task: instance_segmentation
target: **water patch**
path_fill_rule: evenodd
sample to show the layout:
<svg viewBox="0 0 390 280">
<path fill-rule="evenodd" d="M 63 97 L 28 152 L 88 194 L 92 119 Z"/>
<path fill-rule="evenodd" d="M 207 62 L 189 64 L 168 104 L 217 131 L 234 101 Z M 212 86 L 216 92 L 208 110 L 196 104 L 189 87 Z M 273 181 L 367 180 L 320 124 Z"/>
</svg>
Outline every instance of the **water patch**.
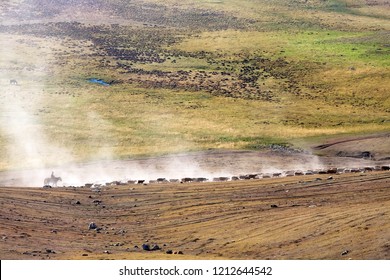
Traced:
<svg viewBox="0 0 390 280">
<path fill-rule="evenodd" d="M 91 78 L 87 80 L 90 81 L 88 82 L 95 83 L 106 86 L 110 86 L 110 83 L 103 81 L 105 80 L 95 78 Z"/>
</svg>

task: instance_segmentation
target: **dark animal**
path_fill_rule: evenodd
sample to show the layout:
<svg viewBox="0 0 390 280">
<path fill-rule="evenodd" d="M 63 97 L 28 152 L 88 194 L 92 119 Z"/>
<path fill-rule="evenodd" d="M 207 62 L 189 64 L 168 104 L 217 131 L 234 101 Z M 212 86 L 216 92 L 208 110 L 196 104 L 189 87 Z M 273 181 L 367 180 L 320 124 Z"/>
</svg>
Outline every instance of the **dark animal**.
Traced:
<svg viewBox="0 0 390 280">
<path fill-rule="evenodd" d="M 164 178 L 158 178 L 157 181 L 157 183 L 167 183 L 168 181 Z"/>
<path fill-rule="evenodd" d="M 185 177 L 187 178 L 182 178 L 181 181 L 182 183 L 186 183 L 193 182 L 193 178 Z"/>
</svg>

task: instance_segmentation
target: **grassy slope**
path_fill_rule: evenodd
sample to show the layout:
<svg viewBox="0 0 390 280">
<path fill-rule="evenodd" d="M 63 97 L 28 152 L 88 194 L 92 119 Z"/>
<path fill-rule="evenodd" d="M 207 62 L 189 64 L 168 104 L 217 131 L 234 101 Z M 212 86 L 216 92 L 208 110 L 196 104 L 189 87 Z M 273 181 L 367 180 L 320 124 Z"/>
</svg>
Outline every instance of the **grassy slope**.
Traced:
<svg viewBox="0 0 390 280">
<path fill-rule="evenodd" d="M 11 118 L 18 111 L 35 117 L 27 123 L 29 132 L 38 126 L 44 138 L 41 142 L 51 142 L 52 146 L 65 148 L 61 157 L 64 161 L 106 157 L 118 157 L 214 148 L 230 148 L 234 149 L 259 147 L 273 143 L 296 143 L 300 140 L 347 133 L 369 133 L 390 130 L 390 102 L 388 93 L 390 80 L 389 17 L 383 11 L 389 11 L 389 6 L 368 6 L 362 0 L 351 6 L 351 1 L 287 1 L 239 1 L 235 0 L 215 1 L 166 1 L 148 0 L 137 2 L 165 5 L 169 8 L 188 12 L 184 18 L 178 17 L 177 21 L 184 23 L 184 28 L 167 31 L 163 27 L 158 37 L 151 28 L 141 27 L 141 32 L 119 31 L 115 27 L 108 33 L 85 33 L 81 36 L 73 33 L 51 37 L 43 37 L 44 30 L 33 34 L 24 30 L 18 35 L 0 34 L 2 44 L 0 61 L 3 89 L 1 93 L 10 99 L 3 99 L 2 121 Z M 179 87 L 161 86 L 157 81 L 171 81 L 172 77 L 161 77 L 150 72 L 155 69 L 164 72 L 191 71 L 191 75 L 226 71 L 230 73 L 228 87 L 237 81 L 241 83 L 239 71 L 247 67 L 256 67 L 255 71 L 249 73 L 257 78 L 247 91 L 232 87 L 235 95 L 242 94 L 243 98 L 226 98 L 223 94 L 211 92 L 207 87 L 199 89 L 187 88 L 192 78 L 197 83 L 204 79 L 212 84 L 223 81 L 218 75 L 199 79 L 192 77 Z M 138 61 L 124 60 L 108 53 L 110 44 L 102 43 L 97 38 L 115 45 L 119 38 L 125 40 L 121 49 L 145 51 L 144 57 Z M 15 149 L 12 160 L 6 158 L 1 161 L 0 168 L 20 167 L 23 160 L 27 166 L 36 164 L 33 158 L 25 159 L 25 149 Z M 4 128 L 0 138 L 3 154 L 19 133 L 6 133 Z M 109 87 L 94 85 L 85 80 L 92 76 L 120 82 Z M 206 10 L 218 13 L 195 26 L 190 11 L 197 17 Z M 253 100 L 255 86 L 259 86 L 262 92 L 272 92 L 271 100 L 261 99 Z M 130 73 L 117 65 L 117 61 L 133 68 L 150 71 L 144 73 Z M 147 59 L 152 51 L 166 60 L 155 64 Z M 21 82 L 19 87 L 7 86 L 9 79 L 15 77 Z M 222 24 L 227 17 L 236 29 L 225 29 Z M 146 20 L 155 25 L 160 17 L 151 15 Z M 112 0 L 105 4 L 127 5 L 120 1 Z M 159 44 L 156 38 L 164 40 L 171 37 L 176 39 Z M 58 158 L 46 157 L 50 163 L 58 162 Z M 120 14 L 124 23 L 129 14 Z M 170 19 L 160 24 L 171 24 Z M 267 61 L 258 62 L 259 56 Z M 200 28 L 194 31 L 185 27 Z M 6 104 L 16 104 L 11 109 Z"/>
</svg>

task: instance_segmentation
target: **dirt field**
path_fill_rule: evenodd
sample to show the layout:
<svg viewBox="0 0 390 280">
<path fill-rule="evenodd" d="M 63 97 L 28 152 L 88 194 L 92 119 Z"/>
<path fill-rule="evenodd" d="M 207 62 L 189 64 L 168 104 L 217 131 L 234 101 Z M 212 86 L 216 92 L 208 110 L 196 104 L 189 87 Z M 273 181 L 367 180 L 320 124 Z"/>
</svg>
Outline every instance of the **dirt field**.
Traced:
<svg viewBox="0 0 390 280">
<path fill-rule="evenodd" d="M 257 0 L 202 1 L 120 0 L 2 0 L 0 4 L 0 195 L 0 259 L 390 259 L 390 94 L 390 34 L 389 1 Z M 57 187 L 47 187 L 50 174 L 62 177 Z"/>
<path fill-rule="evenodd" d="M 279 178 L 222 182 L 190 183 L 139 184 L 96 188 L 52 188 L 0 187 L 0 259 L 253 259 L 390 259 L 390 171 L 375 171 L 369 172 L 334 174 L 320 174 Z M 217 153 L 193 154 L 202 158 L 201 166 L 209 165 L 216 167 L 218 163 L 244 168 L 255 159 L 259 161 L 259 153 L 251 152 Z M 295 156 L 301 164 L 311 162 L 314 156 L 288 151 L 263 151 L 262 161 L 267 153 L 268 163 L 285 162 Z M 346 165 L 352 163 L 356 166 L 374 165 L 379 162 L 363 159 L 321 157 L 322 166 Z M 148 251 L 142 249 L 142 244 L 158 245 L 159 249 Z M 146 166 L 157 159 L 149 159 L 138 163 Z M 88 229 L 91 222 L 96 223 L 97 229 Z"/>
<path fill-rule="evenodd" d="M 83 186 L 87 184 L 103 184 L 114 181 L 126 182 L 130 180 L 154 180 L 158 178 L 179 179 L 186 177 L 204 177 L 211 181 L 214 177 L 223 176 L 231 177 L 242 174 L 277 173 L 291 170 L 302 171 L 324 169 L 335 167 L 340 168 L 359 168 L 363 167 L 390 164 L 390 135 L 386 133 L 355 137 L 339 137 L 330 139 L 323 143 L 317 143 L 305 150 L 284 147 L 276 145 L 271 148 L 254 151 L 211 150 L 200 152 L 173 154 L 159 157 L 137 158 L 132 158 L 124 160 L 109 160 L 69 164 L 62 166 L 54 166 L 46 168 L 25 170 L 14 170 L 0 172 L 0 186 L 11 187 L 42 187 L 44 179 L 54 172 L 56 176 L 62 176 L 58 186 Z"/>
</svg>

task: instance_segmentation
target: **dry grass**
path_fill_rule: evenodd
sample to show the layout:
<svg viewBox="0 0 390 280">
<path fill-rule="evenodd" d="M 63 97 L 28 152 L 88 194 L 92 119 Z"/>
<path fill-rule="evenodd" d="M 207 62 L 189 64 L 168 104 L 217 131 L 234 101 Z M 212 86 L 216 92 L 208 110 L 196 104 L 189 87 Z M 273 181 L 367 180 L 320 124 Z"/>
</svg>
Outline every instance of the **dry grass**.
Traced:
<svg viewBox="0 0 390 280">
<path fill-rule="evenodd" d="M 234 30 L 191 32 L 182 30 L 164 31 L 166 35 L 178 39 L 173 43 L 159 46 L 159 55 L 171 58 L 161 63 L 127 61 L 134 68 L 167 72 L 191 71 L 193 76 L 203 71 L 209 73 L 225 71 L 221 64 L 230 64 L 231 79 L 228 86 L 239 80 L 239 72 L 246 66 L 259 66 L 254 62 L 244 62 L 258 57 L 269 59 L 262 67 L 272 66 L 254 83 L 265 91 L 272 91 L 273 101 L 238 98 L 227 98 L 222 95 L 215 95 L 204 89 L 172 88 L 155 85 L 158 78 L 152 74 L 129 73 L 117 67 L 118 57 L 108 56 L 104 47 L 91 37 L 77 38 L 68 32 L 66 36 L 54 37 L 29 34 L 15 35 L 1 34 L 1 56 L 0 60 L 2 108 L 1 120 L 3 129 L 0 135 L 0 153 L 10 155 L 0 160 L 0 169 L 27 167 L 36 164 L 35 156 L 43 152 L 39 149 L 26 159 L 26 148 L 16 142 L 17 130 L 10 134 L 9 129 L 22 114 L 30 117 L 21 129 L 41 137 L 41 147 L 50 142 L 59 149 L 62 161 L 134 156 L 214 148 L 242 149 L 263 147 L 273 143 L 286 145 L 304 140 L 341 134 L 362 134 L 390 130 L 388 86 L 390 79 L 388 68 L 389 54 L 386 18 L 375 13 L 378 7 L 341 5 L 337 0 L 333 6 L 319 1 L 310 1 L 305 5 L 299 1 L 288 7 L 283 1 L 196 1 L 149 1 L 144 2 L 166 5 L 175 3 L 181 9 L 213 9 L 244 18 L 263 20 L 244 30 Z M 91 84 L 86 80 L 95 77 L 119 82 L 108 87 Z M 149 36 L 141 37 L 145 40 L 145 51 L 149 51 L 151 42 Z M 52 164 L 59 160 L 50 156 L 50 152 L 44 152 L 46 159 Z M 17 77 L 20 83 L 17 87 L 9 86 L 9 80 Z M 354 20 L 345 24 L 341 32 L 339 27 L 346 18 Z M 117 38 L 106 37 L 107 42 L 122 42 Z M 221 76 L 215 75 L 208 82 L 218 82 Z M 381 23 L 380 31 L 372 31 L 371 27 Z M 122 36 L 139 36 L 137 32 L 130 33 Z M 282 29 L 293 18 L 287 31 Z M 297 28 L 299 22 L 311 23 Z M 374 15 L 368 19 L 363 13 Z M 315 10 L 309 8 L 313 4 L 317 5 Z M 350 12 L 359 8 L 359 14 Z M 205 50 L 207 55 L 198 55 Z M 11 160 L 10 147 L 13 152 Z"/>
</svg>

